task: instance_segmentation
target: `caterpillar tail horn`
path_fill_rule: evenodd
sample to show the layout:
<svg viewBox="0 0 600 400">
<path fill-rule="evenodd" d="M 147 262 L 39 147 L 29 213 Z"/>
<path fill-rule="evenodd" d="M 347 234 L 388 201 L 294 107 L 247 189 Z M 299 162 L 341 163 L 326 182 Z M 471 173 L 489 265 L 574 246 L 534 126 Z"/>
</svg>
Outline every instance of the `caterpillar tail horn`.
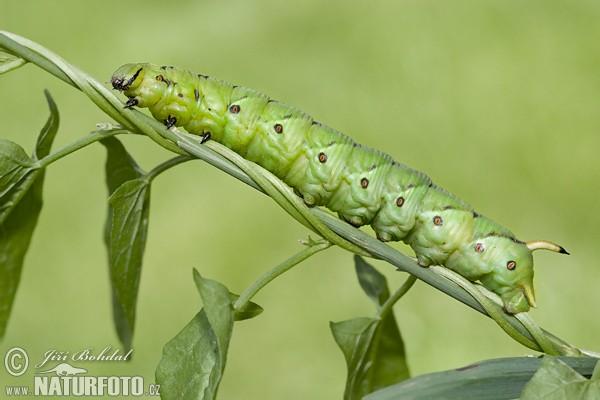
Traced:
<svg viewBox="0 0 600 400">
<path fill-rule="evenodd" d="M 541 249 L 548 250 L 559 253 L 569 255 L 570 253 L 563 247 L 559 245 L 549 241 L 541 240 L 535 241 L 529 241 L 525 243 L 530 251 L 541 250 Z"/>
</svg>

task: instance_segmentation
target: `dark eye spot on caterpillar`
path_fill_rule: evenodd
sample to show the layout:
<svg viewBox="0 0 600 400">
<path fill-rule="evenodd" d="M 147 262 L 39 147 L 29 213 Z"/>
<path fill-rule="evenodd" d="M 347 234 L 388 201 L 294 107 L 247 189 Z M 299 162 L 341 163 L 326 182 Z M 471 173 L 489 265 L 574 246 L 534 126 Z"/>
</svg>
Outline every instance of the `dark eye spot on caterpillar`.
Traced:
<svg viewBox="0 0 600 400">
<path fill-rule="evenodd" d="M 327 161 L 327 155 L 325 153 L 321 152 L 320 152 L 318 156 L 318 158 L 319 162 L 324 163 Z"/>
<path fill-rule="evenodd" d="M 474 247 L 475 252 L 480 253 L 484 252 L 484 247 L 482 243 L 476 243 L 476 245 Z"/>
<path fill-rule="evenodd" d="M 230 113 L 235 114 L 239 113 L 241 111 L 241 107 L 240 106 L 236 104 L 232 104 L 229 108 Z"/>
<path fill-rule="evenodd" d="M 443 220 L 441 216 L 435 216 L 434 215 L 433 220 L 434 225 L 439 226 L 441 226 L 443 224 Z"/>
<path fill-rule="evenodd" d="M 511 260 L 512 261 L 508 261 L 506 267 L 509 270 L 515 270 L 517 265 L 516 262 Z"/>
<path fill-rule="evenodd" d="M 278 134 L 284 133 L 283 132 L 283 126 L 281 124 L 277 123 L 278 124 L 275 124 L 273 128 L 274 128 L 274 131 Z"/>
<path fill-rule="evenodd" d="M 396 205 L 397 207 L 401 207 L 403 206 L 405 201 L 404 197 L 401 196 L 396 199 Z"/>
<path fill-rule="evenodd" d="M 369 180 L 367 178 L 363 178 L 360 180 L 360 184 L 363 189 L 366 189 L 367 188 L 369 184 Z"/>
</svg>

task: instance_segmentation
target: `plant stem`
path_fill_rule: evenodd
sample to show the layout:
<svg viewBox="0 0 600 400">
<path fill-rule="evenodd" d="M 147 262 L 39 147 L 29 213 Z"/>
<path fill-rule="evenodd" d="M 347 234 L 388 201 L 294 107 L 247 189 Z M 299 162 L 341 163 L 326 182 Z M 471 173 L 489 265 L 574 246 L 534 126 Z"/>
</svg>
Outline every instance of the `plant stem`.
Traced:
<svg viewBox="0 0 600 400">
<path fill-rule="evenodd" d="M 313 255 L 330 247 L 332 243 L 321 241 L 316 244 L 309 245 L 309 246 L 284 261 L 272 269 L 264 273 L 250 286 L 244 290 L 233 306 L 235 310 L 240 310 L 266 285 L 276 278 L 289 270 L 296 265 L 305 260 Z"/>
<path fill-rule="evenodd" d="M 417 279 L 415 276 L 409 274 L 408 278 L 406 280 L 400 288 L 393 293 L 391 297 L 387 299 L 381 308 L 378 313 L 379 318 L 382 319 L 386 317 L 389 312 L 393 309 L 394 304 L 402 298 L 413 286 Z"/>
<path fill-rule="evenodd" d="M 116 135 L 121 134 L 128 133 L 128 131 L 123 129 L 113 129 L 109 130 L 105 130 L 93 131 L 88 135 L 72 143 L 67 145 L 43 158 L 39 161 L 39 165 L 43 168 L 60 159 L 80 149 L 100 140 Z"/>
<path fill-rule="evenodd" d="M 167 160 L 160 164 L 155 167 L 146 174 L 148 180 L 152 180 L 165 171 L 175 166 L 180 164 L 195 159 L 189 156 L 185 156 L 181 155 L 183 156 L 178 156 Z"/>
</svg>

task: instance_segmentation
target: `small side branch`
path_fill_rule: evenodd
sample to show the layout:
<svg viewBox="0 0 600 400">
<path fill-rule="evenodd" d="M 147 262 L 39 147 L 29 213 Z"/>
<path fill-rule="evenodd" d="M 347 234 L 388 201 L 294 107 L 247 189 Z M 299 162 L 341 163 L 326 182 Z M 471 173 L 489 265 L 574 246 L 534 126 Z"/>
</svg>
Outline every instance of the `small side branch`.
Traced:
<svg viewBox="0 0 600 400">
<path fill-rule="evenodd" d="M 305 248 L 291 257 L 287 259 L 272 269 L 264 273 L 250 286 L 245 290 L 241 294 L 234 304 L 234 309 L 237 310 L 243 309 L 254 296 L 264 287 L 269 283 L 298 264 L 319 252 L 331 247 L 331 243 L 324 241 L 319 241 L 313 244 L 310 244 Z"/>
</svg>

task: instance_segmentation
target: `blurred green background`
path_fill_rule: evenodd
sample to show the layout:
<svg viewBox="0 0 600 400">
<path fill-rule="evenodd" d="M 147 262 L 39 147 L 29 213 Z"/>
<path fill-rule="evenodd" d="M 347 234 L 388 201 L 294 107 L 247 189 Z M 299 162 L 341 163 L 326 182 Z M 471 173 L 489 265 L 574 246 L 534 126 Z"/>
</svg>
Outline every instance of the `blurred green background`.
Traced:
<svg viewBox="0 0 600 400">
<path fill-rule="evenodd" d="M 254 88 L 302 109 L 365 144 L 390 152 L 395 158 L 430 174 L 434 180 L 526 239 L 551 239 L 565 246 L 573 255 L 536 254 L 538 307 L 532 314 L 541 325 L 578 346 L 600 350 L 598 246 L 599 242 L 600 146 L 600 3 L 596 1 L 326 1 L 181 1 L 175 6 L 163 1 L 0 1 L 0 28 L 32 38 L 106 83 L 115 67 L 127 62 L 146 61 L 183 67 Z M 145 375 L 150 383 L 164 343 L 174 336 L 198 310 L 201 302 L 191 278 L 191 267 L 239 292 L 260 273 L 295 252 L 307 232 L 267 198 L 204 163 L 194 161 L 162 175 L 153 186 L 149 240 L 142 277 L 133 363 L 87 364 L 92 374 Z M 34 358 L 49 349 L 72 351 L 118 344 L 111 320 L 106 256 L 101 237 L 106 208 L 103 166 L 105 152 L 96 144 L 53 165 L 47 175 L 44 207 L 26 262 L 10 325 L 0 351 L 19 344 Z M 373 314 L 372 306 L 357 284 L 350 254 L 334 249 L 313 258 L 267 287 L 256 299 L 266 310 L 259 318 L 236 324 L 221 399 L 329 399 L 342 397 L 346 365 L 329 332 L 328 322 Z M 482 359 L 530 353 L 512 341 L 490 321 L 421 282 L 395 307 L 413 374 L 452 368 Z M 63 113 L 56 148 L 84 135 L 107 118 L 78 92 L 31 65 L 0 78 L 1 135 L 30 149 L 48 114 L 41 90 L 49 88 Z M 124 139 L 134 156 L 148 169 L 169 155 L 142 137 Z M 395 288 L 405 278 L 388 265 L 377 263 Z M 0 381 L 16 384 L 30 383 L 27 379 L 10 378 L 2 371 Z"/>
</svg>

